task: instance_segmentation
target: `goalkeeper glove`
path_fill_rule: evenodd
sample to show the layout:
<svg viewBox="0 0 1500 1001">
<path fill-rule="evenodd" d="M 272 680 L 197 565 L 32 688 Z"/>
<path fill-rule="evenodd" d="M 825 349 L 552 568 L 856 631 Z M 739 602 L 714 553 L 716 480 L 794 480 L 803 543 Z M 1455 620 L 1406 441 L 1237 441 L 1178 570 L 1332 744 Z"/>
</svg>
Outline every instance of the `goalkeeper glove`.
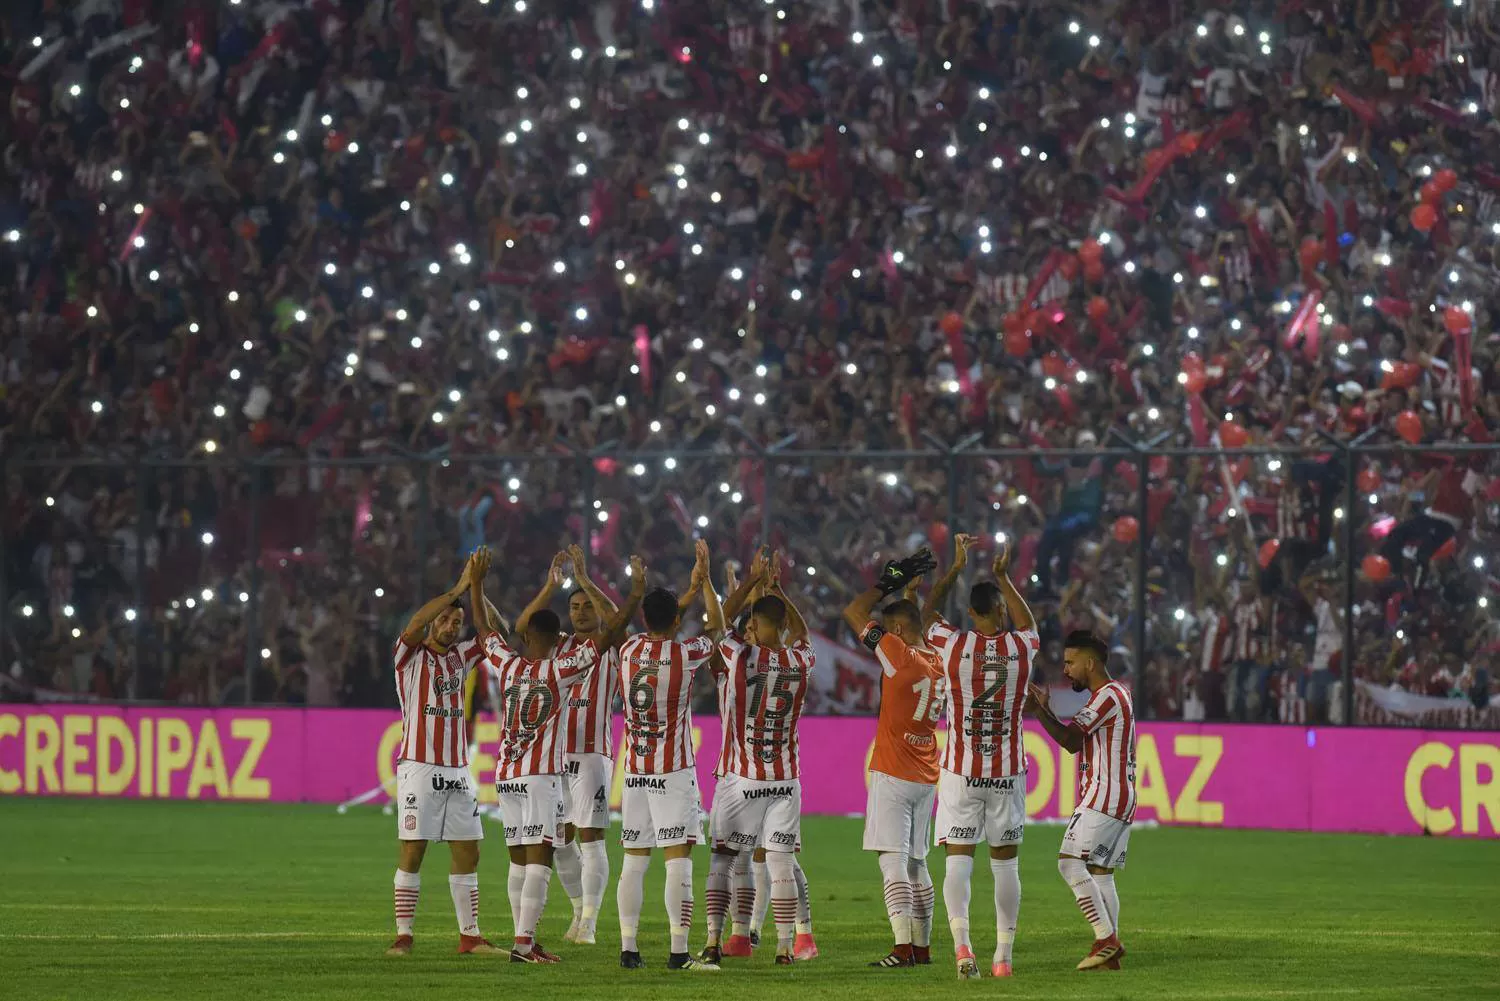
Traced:
<svg viewBox="0 0 1500 1001">
<path fill-rule="evenodd" d="M 930 550 L 925 547 L 916 553 L 902 560 L 893 560 L 886 563 L 877 582 L 877 588 L 883 596 L 902 590 L 915 580 L 934 568 L 937 562 Z"/>
</svg>

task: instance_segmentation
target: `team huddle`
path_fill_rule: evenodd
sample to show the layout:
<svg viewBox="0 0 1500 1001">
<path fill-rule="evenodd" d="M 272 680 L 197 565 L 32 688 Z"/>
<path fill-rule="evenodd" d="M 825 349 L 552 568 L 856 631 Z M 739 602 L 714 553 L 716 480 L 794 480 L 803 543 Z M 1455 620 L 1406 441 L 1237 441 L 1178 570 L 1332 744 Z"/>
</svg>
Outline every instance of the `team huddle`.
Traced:
<svg viewBox="0 0 1500 1001">
<path fill-rule="evenodd" d="M 610 871 L 604 839 L 609 820 L 610 725 L 616 699 L 622 699 L 626 734 L 620 842 L 625 852 L 616 892 L 622 968 L 643 966 L 638 940 L 645 875 L 653 849 L 665 856 L 669 970 L 718 971 L 726 957 L 751 957 L 768 907 L 776 929 L 775 963 L 783 966 L 816 958 L 806 876 L 797 860 L 801 842 L 798 725 L 816 660 L 805 620 L 780 586 L 780 557 L 760 551 L 739 581 L 729 569 L 722 601 L 713 584 L 708 547 L 700 540 L 686 591 L 647 587 L 647 569 L 632 557 L 630 593 L 618 607 L 589 577 L 584 552 L 575 545 L 555 559 L 544 586 L 511 627 L 484 595 L 491 554 L 483 546 L 470 557 L 457 584 L 416 611 L 395 645 L 395 669 L 404 727 L 396 774 L 399 852 L 394 884 L 397 937 L 387 954 L 410 954 L 421 864 L 428 841 L 449 841 L 452 860 L 449 880 L 463 953 L 505 953 L 516 963 L 557 963 L 537 935 L 554 868 L 574 910 L 564 941 L 592 946 Z M 933 840 L 946 851 L 943 895 L 959 978 L 981 976 L 968 930 L 975 845 L 989 845 L 997 924 L 991 975 L 1009 977 L 1021 897 L 1017 855 L 1024 834 L 1026 779 L 1021 716 L 1032 713 L 1060 746 L 1082 756 L 1079 802 L 1059 849 L 1058 867 L 1095 935 L 1079 970 L 1121 968 L 1114 870 L 1124 864 L 1135 800 L 1133 711 L 1128 690 L 1107 676 L 1105 644 L 1085 631 L 1067 636 L 1062 671 L 1089 703 L 1064 724 L 1031 674 L 1040 643 L 1031 611 L 1009 578 L 1008 550 L 969 591 L 970 629 L 951 624 L 939 613 L 967 563 L 973 537 L 958 535 L 952 565 L 921 602 L 916 587 L 937 565 L 929 550 L 884 565 L 876 586 L 851 600 L 843 617 L 882 667 L 881 706 L 869 776 L 863 847 L 877 856 L 894 945 L 872 968 L 891 969 L 930 964 L 936 891 L 925 860 Z M 464 682 L 483 664 L 502 729 L 494 779 L 510 861 L 508 885 L 515 938 L 507 951 L 479 933 L 478 843 L 483 837 L 478 802 L 469 777 Z M 712 807 L 705 819 L 697 783 L 691 704 L 694 678 L 706 668 L 716 682 L 722 733 Z M 707 941 L 697 955 L 688 951 L 696 901 L 692 848 L 705 842 L 712 848 L 704 889 Z M 568 600 L 569 633 L 550 606 L 570 569 L 579 589 Z M 685 614 L 702 601 L 705 629 L 693 639 L 678 639 Z M 465 593 L 475 636 L 463 641 Z M 937 725 L 946 713 L 949 737 L 940 752 Z M 626 635 L 638 611 L 645 631 Z"/>
</svg>

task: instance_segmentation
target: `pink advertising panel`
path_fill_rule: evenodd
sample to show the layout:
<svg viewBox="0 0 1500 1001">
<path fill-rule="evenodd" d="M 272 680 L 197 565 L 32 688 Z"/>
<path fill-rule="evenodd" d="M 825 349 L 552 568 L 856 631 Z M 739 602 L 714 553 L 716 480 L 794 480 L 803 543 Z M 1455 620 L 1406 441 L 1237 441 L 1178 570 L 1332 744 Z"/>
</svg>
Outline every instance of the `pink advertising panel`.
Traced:
<svg viewBox="0 0 1500 1001">
<path fill-rule="evenodd" d="M 1138 820 L 1198 826 L 1407 834 L 1423 833 L 1493 837 L 1500 833 L 1500 735 L 1491 732 L 1142 723 L 1137 744 Z M 400 721 L 387 711 L 288 708 L 212 709 L 0 704 L 0 795 L 63 795 L 103 797 L 341 802 L 392 780 Z M 869 717 L 812 717 L 802 721 L 803 804 L 808 813 L 859 815 L 865 803 L 865 774 L 875 723 Z M 1041 819 L 1065 817 L 1076 807 L 1077 763 L 1029 722 L 1024 736 L 1028 757 L 1027 815 Z M 478 750 L 472 763 L 484 801 L 494 801 L 489 774 L 499 731 L 493 718 L 477 723 Z M 719 744 L 719 721 L 706 717 L 698 723 L 700 780 L 707 796 L 712 796 L 712 768 Z M 617 757 L 613 802 L 618 804 L 624 778 Z M 616 743 L 623 726 L 615 719 Z"/>
</svg>

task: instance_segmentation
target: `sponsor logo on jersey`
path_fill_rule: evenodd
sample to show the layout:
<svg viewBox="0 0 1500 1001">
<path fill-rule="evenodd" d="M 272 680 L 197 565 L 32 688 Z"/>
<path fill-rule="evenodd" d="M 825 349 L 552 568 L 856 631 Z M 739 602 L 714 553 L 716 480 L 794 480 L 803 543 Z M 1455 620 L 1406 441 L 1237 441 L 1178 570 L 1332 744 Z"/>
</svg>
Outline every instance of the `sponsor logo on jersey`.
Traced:
<svg viewBox="0 0 1500 1001">
<path fill-rule="evenodd" d="M 622 829 L 622 841 L 631 842 L 639 840 L 641 836 L 641 831 L 632 829 Z"/>
<path fill-rule="evenodd" d="M 685 835 L 685 826 L 677 826 L 673 827 L 668 827 L 658 828 L 657 833 L 658 840 L 663 840 L 681 838 Z"/>
<path fill-rule="evenodd" d="M 977 829 L 974 827 L 956 827 L 950 827 L 947 836 L 950 839 L 971 839 L 975 837 Z"/>
<path fill-rule="evenodd" d="M 566 701 L 566 706 L 571 709 L 587 709 L 592 703 L 591 698 L 572 698 Z"/>
<path fill-rule="evenodd" d="M 433 679 L 433 687 L 435 694 L 442 695 L 450 694 L 460 691 L 464 685 L 464 678 L 460 673 L 449 677 L 439 676 Z"/>
<path fill-rule="evenodd" d="M 981 778 L 965 777 L 965 784 L 967 788 L 1010 790 L 1015 789 L 1015 776 L 1001 778 Z"/>
<path fill-rule="evenodd" d="M 431 717 L 446 718 L 462 718 L 464 714 L 463 708 L 446 708 L 430 706 L 423 707 L 423 715 Z"/>
<path fill-rule="evenodd" d="M 777 786 L 773 787 L 741 790 L 744 801 L 750 801 L 768 798 L 780 798 L 792 796 L 794 789 L 790 786 Z"/>
<path fill-rule="evenodd" d="M 756 842 L 756 837 L 752 835 L 735 832 L 730 834 L 728 841 L 731 844 L 749 846 L 753 846 Z"/>
<path fill-rule="evenodd" d="M 779 832 L 773 832 L 769 840 L 774 844 L 795 846 L 796 837 L 792 833 L 777 831 Z"/>
<path fill-rule="evenodd" d="M 934 737 L 930 734 L 920 734 L 906 733 L 903 738 L 909 743 L 918 747 L 925 747 L 932 746 L 935 742 Z"/>
<path fill-rule="evenodd" d="M 437 793 L 460 791 L 467 792 L 469 787 L 467 778 L 448 779 L 434 773 L 431 780 L 432 790 Z"/>
<path fill-rule="evenodd" d="M 518 828 L 514 826 L 504 826 L 504 836 L 507 841 L 516 841 L 518 834 Z"/>
<path fill-rule="evenodd" d="M 527 825 L 524 829 L 523 836 L 529 838 L 541 836 L 545 826 L 539 825 Z"/>
<path fill-rule="evenodd" d="M 415 809 L 417 804 L 417 795 L 408 793 L 405 797 L 405 806 L 409 809 Z"/>
<path fill-rule="evenodd" d="M 1023 835 L 1023 828 L 1018 827 L 1005 830 L 1001 836 L 1001 841 L 1018 841 L 1022 839 Z"/>
<path fill-rule="evenodd" d="M 525 782 L 503 782 L 496 785 L 497 794 L 522 795 L 528 795 L 528 784 Z"/>
<path fill-rule="evenodd" d="M 665 779 L 646 776 L 628 776 L 626 780 L 626 787 L 630 789 L 638 789 L 642 788 L 652 790 L 665 791 L 666 787 Z"/>
</svg>

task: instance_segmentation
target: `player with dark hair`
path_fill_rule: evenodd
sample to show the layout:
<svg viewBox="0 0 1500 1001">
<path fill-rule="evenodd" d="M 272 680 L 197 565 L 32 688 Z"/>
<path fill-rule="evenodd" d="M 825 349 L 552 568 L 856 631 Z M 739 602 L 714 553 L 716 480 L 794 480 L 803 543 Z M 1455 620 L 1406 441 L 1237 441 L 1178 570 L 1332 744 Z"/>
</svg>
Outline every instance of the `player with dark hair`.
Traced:
<svg viewBox="0 0 1500 1001">
<path fill-rule="evenodd" d="M 666 904 L 670 933 L 669 970 L 717 971 L 717 964 L 692 957 L 687 948 L 694 907 L 692 848 L 703 841 L 703 815 L 696 777 L 691 706 L 693 676 L 707 663 L 723 630 L 723 613 L 709 579 L 709 556 L 706 542 L 698 540 L 688 597 L 702 592 L 708 615 L 708 633 L 686 642 L 676 640 L 685 605 L 668 588 L 652 588 L 641 601 L 647 632 L 626 638 L 619 652 L 625 692 L 625 786 L 622 805 L 622 841 L 625 853 L 617 893 L 621 938 L 620 966 L 630 969 L 643 966 L 637 939 L 643 896 L 643 882 L 653 846 L 662 848 L 666 861 Z"/>
<path fill-rule="evenodd" d="M 1008 576 L 1010 550 L 1003 546 L 992 562 L 993 581 L 977 581 L 969 591 L 969 614 L 975 628 L 961 631 L 944 620 L 939 611 L 965 565 L 975 537 L 955 535 L 955 557 L 949 571 L 935 583 L 924 613 L 928 641 L 939 650 L 944 665 L 949 733 L 938 780 L 937 839 L 947 853 L 943 896 L 954 938 L 959 978 L 980 976 L 969 938 L 969 906 L 974 847 L 980 840 L 989 843 L 997 922 L 996 943 L 991 970 L 996 977 L 1012 976 L 1012 951 L 1021 897 L 1018 852 L 1024 834 L 1026 774 L 1021 715 L 1033 660 L 1041 646 L 1032 613 Z"/>
<path fill-rule="evenodd" d="M 930 551 L 923 550 L 881 577 L 876 586 L 855 597 L 844 610 L 843 619 L 878 660 L 882 671 L 880 709 L 869 775 L 863 849 L 877 853 L 886 908 L 895 943 L 889 954 L 870 965 L 890 969 L 930 963 L 930 906 L 922 929 L 916 927 L 913 887 L 919 875 L 917 865 L 925 869 L 939 768 L 935 728 L 944 702 L 946 684 L 938 654 L 924 641 L 921 609 L 910 597 L 919 578 L 933 567 Z M 876 623 L 874 605 L 898 589 L 902 596 L 884 607 Z"/>
<path fill-rule="evenodd" d="M 1093 928 L 1095 940 L 1090 952 L 1078 965 L 1078 970 L 1119 969 L 1125 951 L 1119 940 L 1119 901 L 1113 871 L 1124 866 L 1136 801 L 1135 778 L 1135 721 L 1130 693 L 1123 684 L 1110 678 L 1107 670 L 1108 646 L 1090 631 L 1072 631 L 1065 639 L 1063 672 L 1077 692 L 1089 691 L 1089 702 L 1066 725 L 1050 710 L 1048 689 L 1029 685 L 1027 705 L 1055 741 L 1071 754 L 1081 753 L 1079 804 L 1068 825 L 1059 852 L 1058 870 L 1070 887 L 1081 910 Z"/>
<path fill-rule="evenodd" d="M 515 946 L 511 953 L 512 962 L 557 962 L 537 941 L 536 928 L 545 906 L 555 846 L 565 841 L 566 805 L 562 775 L 565 771 L 565 737 L 560 730 L 564 703 L 576 686 L 587 682 L 609 644 L 622 632 L 641 600 L 645 585 L 645 571 L 639 557 L 631 556 L 633 588 L 626 604 L 612 615 L 596 606 L 596 614 L 605 625 L 600 643 L 590 636 L 561 646 L 561 621 L 555 612 L 544 607 L 529 612 L 517 626 L 520 653 L 495 636 L 486 637 L 486 648 L 500 701 L 501 741 L 496 767 L 496 791 L 511 862 L 509 885 L 515 928 Z"/>
<path fill-rule="evenodd" d="M 718 645 L 724 667 L 719 682 L 721 714 L 725 722 L 723 776 L 715 792 L 711 815 L 711 832 L 715 855 L 711 862 L 710 878 L 714 886 L 726 888 L 737 854 L 764 846 L 771 880 L 770 899 L 778 937 L 776 964 L 784 965 L 817 955 L 809 936 L 796 935 L 799 896 L 795 853 L 800 845 L 801 788 L 798 725 L 815 660 L 806 623 L 778 583 L 779 557 L 769 566 L 762 551 L 735 592 L 722 605 L 725 619 L 734 618 L 757 586 L 766 582 L 771 591 L 751 603 L 750 620 L 743 637 L 730 631 Z"/>
<path fill-rule="evenodd" d="M 459 953 L 491 954 L 505 951 L 483 939 L 479 931 L 477 869 L 482 831 L 476 794 L 470 778 L 462 696 L 465 680 L 483 658 L 482 634 L 502 628 L 497 613 L 492 624 L 481 586 L 489 565 L 489 552 L 483 546 L 470 557 L 457 584 L 416 611 L 394 644 L 395 680 L 402 716 L 402 738 L 397 757 L 398 861 L 394 879 L 394 902 L 397 936 L 387 955 L 408 955 L 412 951 L 414 918 L 420 890 L 420 869 L 429 841 L 448 841 L 451 858 L 449 886 L 460 930 Z M 460 599 L 467 591 L 482 637 L 460 641 L 465 618 Z"/>
</svg>

